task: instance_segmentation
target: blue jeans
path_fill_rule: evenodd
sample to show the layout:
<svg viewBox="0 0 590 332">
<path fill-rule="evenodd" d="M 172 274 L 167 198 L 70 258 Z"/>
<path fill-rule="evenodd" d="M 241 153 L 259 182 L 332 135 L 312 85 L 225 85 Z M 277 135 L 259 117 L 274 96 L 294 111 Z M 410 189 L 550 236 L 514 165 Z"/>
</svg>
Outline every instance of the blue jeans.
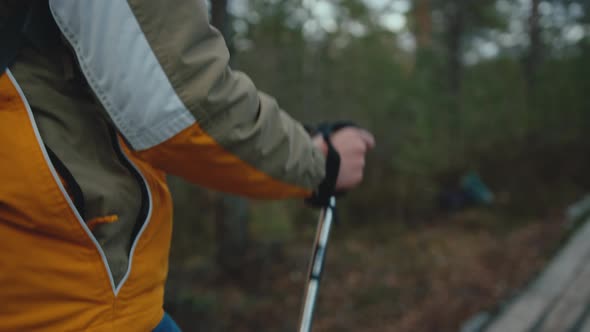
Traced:
<svg viewBox="0 0 590 332">
<path fill-rule="evenodd" d="M 154 332 L 181 332 L 180 328 L 178 326 L 170 316 L 166 313 L 165 313 L 164 317 L 158 325 L 153 331 Z"/>
</svg>

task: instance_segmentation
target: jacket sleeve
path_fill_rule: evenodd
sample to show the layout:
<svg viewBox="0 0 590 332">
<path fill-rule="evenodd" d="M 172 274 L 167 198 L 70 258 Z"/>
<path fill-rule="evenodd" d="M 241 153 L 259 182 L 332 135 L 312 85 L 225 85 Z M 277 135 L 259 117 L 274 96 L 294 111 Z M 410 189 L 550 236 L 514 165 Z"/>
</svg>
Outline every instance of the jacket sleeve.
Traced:
<svg viewBox="0 0 590 332">
<path fill-rule="evenodd" d="M 314 147 L 309 136 L 302 126 L 283 111 L 272 98 L 260 92 L 246 75 L 232 70 L 228 67 L 229 55 L 224 39 L 209 23 L 207 7 L 204 0 L 114 0 L 104 1 L 82 0 L 49 0 L 52 14 L 60 29 L 75 51 L 81 69 L 91 87 L 121 133 L 139 156 L 166 172 L 183 177 L 195 183 L 219 190 L 256 198 L 306 197 L 318 186 L 324 176 L 325 161 L 321 152 Z"/>
</svg>

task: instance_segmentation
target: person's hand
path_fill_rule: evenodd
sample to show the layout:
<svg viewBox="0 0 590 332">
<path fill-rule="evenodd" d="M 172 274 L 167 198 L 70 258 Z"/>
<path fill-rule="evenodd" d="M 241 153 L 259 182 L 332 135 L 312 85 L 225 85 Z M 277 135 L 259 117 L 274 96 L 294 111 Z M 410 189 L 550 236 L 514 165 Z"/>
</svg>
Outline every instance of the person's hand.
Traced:
<svg viewBox="0 0 590 332">
<path fill-rule="evenodd" d="M 374 148 L 375 144 L 374 136 L 366 130 L 355 127 L 346 127 L 337 131 L 331 135 L 331 140 L 332 144 L 341 157 L 340 167 L 335 189 L 338 191 L 343 190 L 349 190 L 359 185 L 363 179 L 365 162 L 365 156 L 368 151 Z M 322 136 L 318 135 L 313 138 L 314 144 L 321 149 L 325 156 L 327 154 L 328 148 Z"/>
</svg>

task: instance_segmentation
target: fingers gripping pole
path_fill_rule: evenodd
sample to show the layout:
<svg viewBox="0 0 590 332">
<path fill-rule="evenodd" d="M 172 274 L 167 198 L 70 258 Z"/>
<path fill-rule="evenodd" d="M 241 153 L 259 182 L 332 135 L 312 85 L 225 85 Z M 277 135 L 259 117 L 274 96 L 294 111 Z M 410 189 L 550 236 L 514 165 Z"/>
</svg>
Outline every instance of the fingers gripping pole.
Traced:
<svg viewBox="0 0 590 332">
<path fill-rule="evenodd" d="M 329 205 L 322 210 L 318 226 L 312 255 L 310 265 L 307 286 L 304 301 L 299 332 L 311 332 L 312 320 L 318 293 L 319 285 L 321 278 L 326 255 L 326 250 L 333 219 L 336 202 L 335 198 L 331 196 Z"/>
</svg>

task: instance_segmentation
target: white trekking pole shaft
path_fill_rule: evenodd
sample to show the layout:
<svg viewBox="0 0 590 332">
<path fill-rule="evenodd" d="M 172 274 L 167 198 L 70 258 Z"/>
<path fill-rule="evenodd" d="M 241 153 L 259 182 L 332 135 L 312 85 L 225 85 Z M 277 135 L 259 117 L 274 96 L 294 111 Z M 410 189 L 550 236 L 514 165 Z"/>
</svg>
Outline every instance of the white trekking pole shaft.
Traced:
<svg viewBox="0 0 590 332">
<path fill-rule="evenodd" d="M 323 208 L 320 217 L 311 259 L 308 279 L 301 318 L 299 332 L 311 332 L 312 321 L 318 294 L 319 287 L 326 255 L 326 249 L 334 216 L 334 212 L 336 201 L 334 197 L 331 197 L 329 206 Z"/>
</svg>

